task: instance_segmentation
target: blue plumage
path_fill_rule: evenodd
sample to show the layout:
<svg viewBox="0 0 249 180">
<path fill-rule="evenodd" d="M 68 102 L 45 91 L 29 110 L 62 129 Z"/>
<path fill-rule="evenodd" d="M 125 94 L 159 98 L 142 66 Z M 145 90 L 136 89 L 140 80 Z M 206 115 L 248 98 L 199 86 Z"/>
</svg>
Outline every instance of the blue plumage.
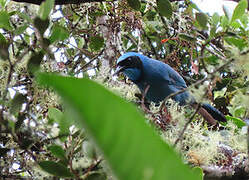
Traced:
<svg viewBox="0 0 249 180">
<path fill-rule="evenodd" d="M 117 63 L 117 68 L 115 73 L 123 72 L 127 77 L 137 85 L 143 94 L 148 86 L 148 90 L 146 94 L 146 99 L 153 102 L 158 103 L 163 100 L 168 96 L 173 93 L 177 92 L 187 87 L 187 86 L 183 78 L 172 68 L 168 65 L 162 62 L 148 57 L 138 53 L 132 52 L 128 52 L 118 58 Z M 194 98 L 190 96 L 189 92 L 185 91 L 184 92 L 171 97 L 181 105 L 185 105 L 187 103 L 194 103 Z M 203 108 L 215 119 L 221 121 L 225 121 L 225 118 L 223 114 L 212 106 L 208 104 L 203 104 Z"/>
</svg>

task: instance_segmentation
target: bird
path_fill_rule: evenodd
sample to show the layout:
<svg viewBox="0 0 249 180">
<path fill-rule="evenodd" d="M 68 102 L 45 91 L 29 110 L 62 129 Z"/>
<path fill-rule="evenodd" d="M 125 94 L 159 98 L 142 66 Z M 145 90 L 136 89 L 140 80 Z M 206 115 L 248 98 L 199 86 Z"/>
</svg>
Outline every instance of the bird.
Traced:
<svg viewBox="0 0 249 180">
<path fill-rule="evenodd" d="M 168 96 L 176 94 L 171 98 L 182 106 L 190 104 L 197 108 L 197 104 L 194 98 L 190 94 L 187 90 L 184 91 L 187 87 L 186 83 L 180 74 L 167 64 L 161 61 L 150 58 L 142 54 L 135 52 L 127 52 L 120 56 L 117 60 L 116 65 L 117 63 L 116 69 L 113 75 L 117 75 L 122 72 L 126 76 L 134 83 L 138 86 L 142 94 L 144 94 L 146 100 L 158 104 L 164 100 Z M 226 122 L 226 118 L 219 110 L 215 108 L 211 105 L 207 103 L 202 103 L 199 109 L 199 113 L 212 125 L 216 125 L 216 121 L 222 122 Z"/>
</svg>

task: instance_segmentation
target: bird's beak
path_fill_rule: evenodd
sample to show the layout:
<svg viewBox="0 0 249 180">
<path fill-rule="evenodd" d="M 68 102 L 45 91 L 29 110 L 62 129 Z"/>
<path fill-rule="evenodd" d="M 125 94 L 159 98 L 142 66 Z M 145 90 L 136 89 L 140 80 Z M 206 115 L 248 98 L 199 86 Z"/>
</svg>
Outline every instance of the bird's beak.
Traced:
<svg viewBox="0 0 249 180">
<path fill-rule="evenodd" d="M 126 68 L 123 66 L 117 66 L 117 67 L 113 75 L 114 76 L 118 75 L 118 74 L 124 70 Z"/>
</svg>

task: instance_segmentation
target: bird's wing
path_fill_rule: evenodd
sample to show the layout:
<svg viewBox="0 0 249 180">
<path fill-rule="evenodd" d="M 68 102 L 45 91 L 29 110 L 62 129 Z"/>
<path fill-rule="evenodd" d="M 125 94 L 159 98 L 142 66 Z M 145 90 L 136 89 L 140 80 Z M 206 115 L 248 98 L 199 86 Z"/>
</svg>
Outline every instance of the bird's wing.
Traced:
<svg viewBox="0 0 249 180">
<path fill-rule="evenodd" d="M 178 89 L 182 89 L 187 87 L 187 86 L 184 80 L 179 74 L 180 73 L 176 72 L 173 68 L 172 69 L 169 65 L 157 60 L 149 59 L 152 60 L 147 62 L 150 62 L 147 68 L 151 69 L 150 70 L 150 72 L 152 72 L 154 77 L 162 80 L 167 82 L 169 85 L 173 85 Z"/>
</svg>

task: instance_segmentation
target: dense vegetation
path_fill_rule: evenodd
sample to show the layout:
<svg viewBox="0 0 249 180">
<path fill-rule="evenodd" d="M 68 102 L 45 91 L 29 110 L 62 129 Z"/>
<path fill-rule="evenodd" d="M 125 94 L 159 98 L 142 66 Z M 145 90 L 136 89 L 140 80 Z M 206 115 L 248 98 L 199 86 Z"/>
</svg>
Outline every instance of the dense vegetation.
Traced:
<svg viewBox="0 0 249 180">
<path fill-rule="evenodd" d="M 211 15 L 203 13 L 192 1 L 175 1 L 161 0 L 145 1 L 133 0 L 74 2 L 64 5 L 62 1 L 47 0 L 40 5 L 38 0 L 31 4 L 0 0 L 0 145 L 0 177 L 4 179 L 52 179 L 66 178 L 85 179 L 124 179 L 200 179 L 204 172 L 206 179 L 218 178 L 248 179 L 248 158 L 246 122 L 249 118 L 249 33 L 248 0 L 241 0 L 233 12 L 224 6 L 224 15 L 215 14 Z M 117 78 L 112 76 L 116 59 L 126 51 L 135 51 L 167 63 L 183 76 L 195 98 L 200 102 L 209 102 L 226 115 L 228 121 L 213 129 L 192 109 L 180 107 L 169 99 L 158 107 L 153 104 L 146 108 L 137 88 L 123 76 Z"/>
</svg>

